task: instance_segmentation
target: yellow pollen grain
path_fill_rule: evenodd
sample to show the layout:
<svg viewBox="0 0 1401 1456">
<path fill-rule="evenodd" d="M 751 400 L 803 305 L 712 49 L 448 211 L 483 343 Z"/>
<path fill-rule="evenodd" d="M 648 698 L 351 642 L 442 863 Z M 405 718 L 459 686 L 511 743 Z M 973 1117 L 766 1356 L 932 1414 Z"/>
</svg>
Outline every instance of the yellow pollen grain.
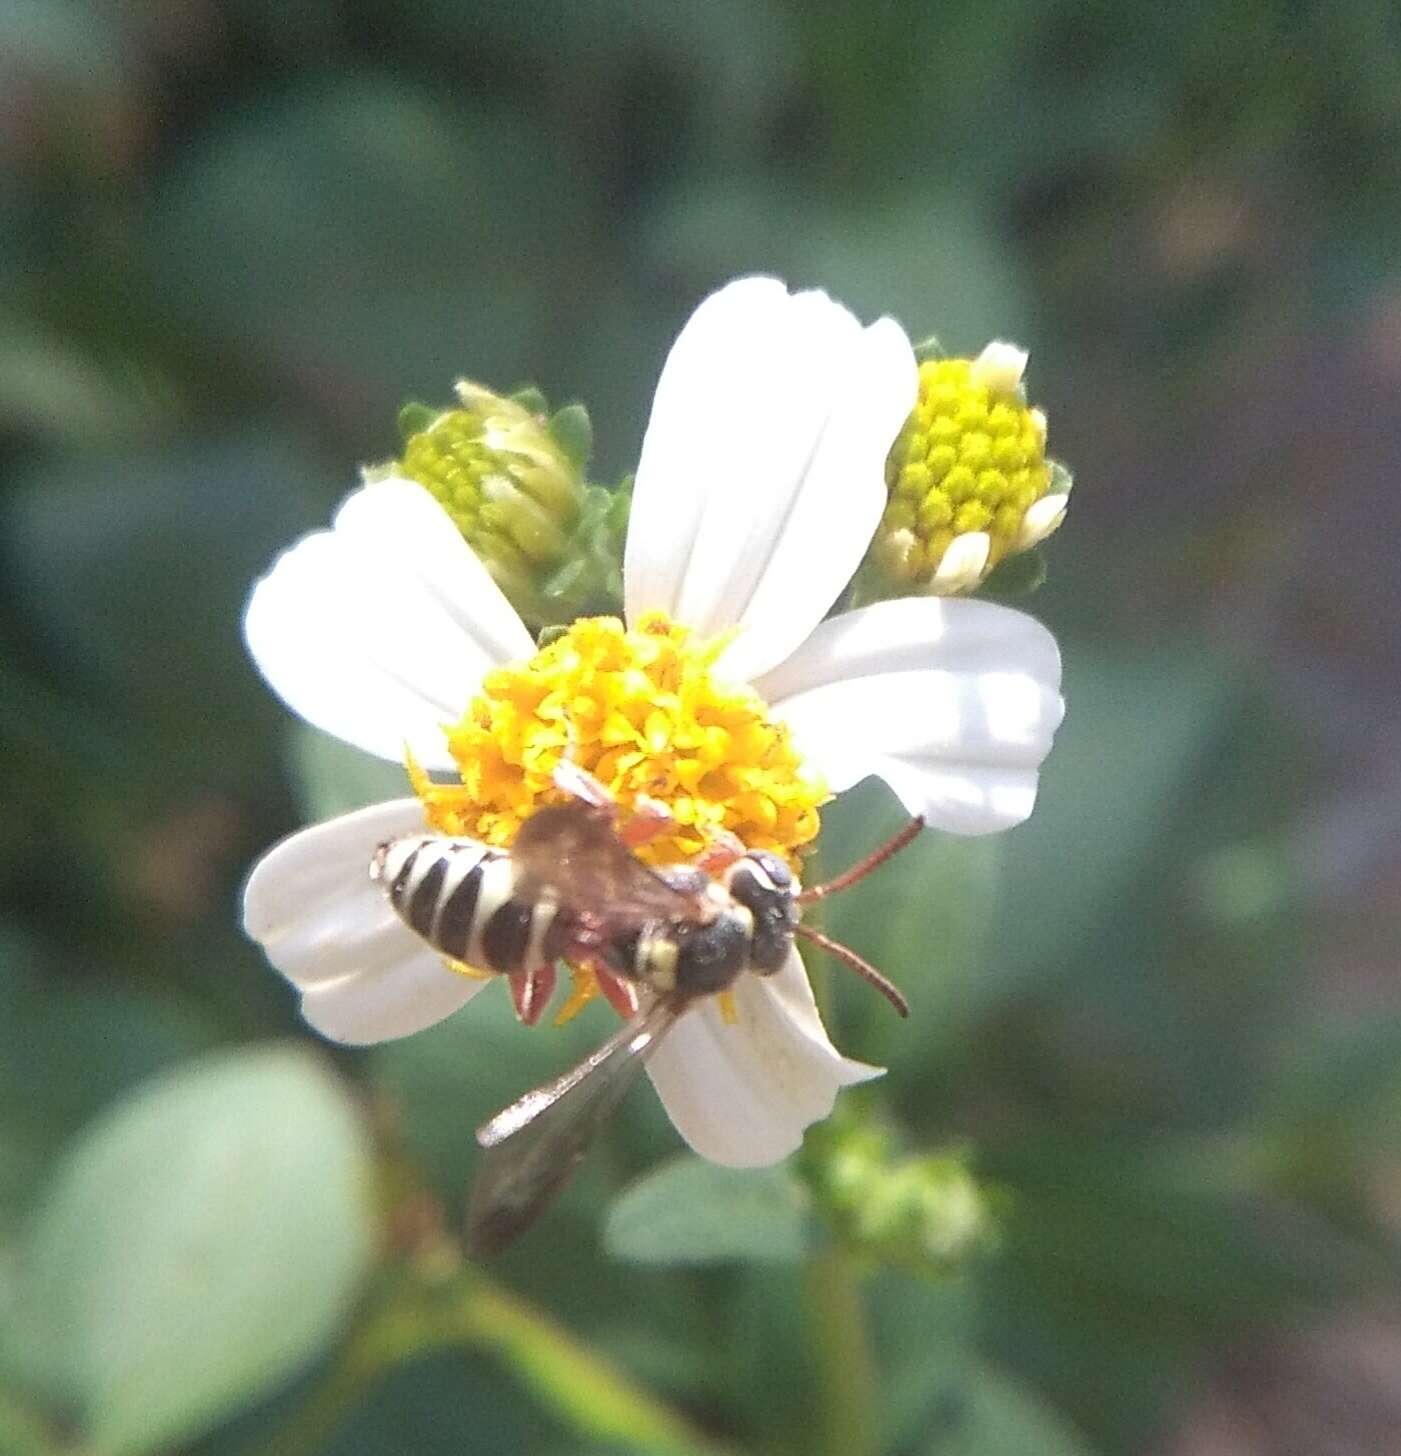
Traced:
<svg viewBox="0 0 1401 1456">
<path fill-rule="evenodd" d="M 572 982 L 570 994 L 554 1018 L 554 1026 L 561 1027 L 573 1020 L 599 992 L 597 977 L 586 964 L 575 967 L 571 966 Z"/>
<path fill-rule="evenodd" d="M 460 960 L 449 957 L 443 957 L 444 964 L 455 973 L 476 980 L 488 980 L 493 978 L 494 973 L 476 968 Z"/>
</svg>

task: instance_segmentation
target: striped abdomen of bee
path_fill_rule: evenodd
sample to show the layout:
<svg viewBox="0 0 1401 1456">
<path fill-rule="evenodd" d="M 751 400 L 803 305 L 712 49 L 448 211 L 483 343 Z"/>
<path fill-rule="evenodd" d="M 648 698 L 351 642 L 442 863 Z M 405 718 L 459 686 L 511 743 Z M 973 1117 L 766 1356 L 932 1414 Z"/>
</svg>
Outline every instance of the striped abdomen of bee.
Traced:
<svg viewBox="0 0 1401 1456">
<path fill-rule="evenodd" d="M 527 900 L 516 895 L 518 870 L 509 853 L 472 839 L 426 835 L 396 840 L 380 846 L 372 859 L 371 874 L 384 885 L 391 905 L 406 924 L 442 955 L 473 968 L 513 976 L 553 963 L 566 949 L 571 937 L 557 901 L 546 895 Z"/>
</svg>

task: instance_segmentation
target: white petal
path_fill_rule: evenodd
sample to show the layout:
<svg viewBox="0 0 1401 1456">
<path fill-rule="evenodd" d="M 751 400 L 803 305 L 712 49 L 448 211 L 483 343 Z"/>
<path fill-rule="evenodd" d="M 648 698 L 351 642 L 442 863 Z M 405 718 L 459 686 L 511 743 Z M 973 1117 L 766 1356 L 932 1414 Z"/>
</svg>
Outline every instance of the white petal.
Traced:
<svg viewBox="0 0 1401 1456">
<path fill-rule="evenodd" d="M 1025 820 L 1034 805 L 1038 770 L 1063 715 L 1059 653 L 1051 633 L 1025 614 L 987 602 L 918 598 L 884 602 L 823 622 L 793 657 L 754 685 L 791 727 L 799 750 L 837 792 L 874 773 L 886 779 L 908 809 L 939 828 L 958 833 L 988 833 Z"/>
<path fill-rule="evenodd" d="M 273 848 L 257 863 L 244 889 L 244 930 L 262 945 L 271 963 L 299 988 L 305 1020 L 325 1035 L 342 1043 L 365 1044 L 407 1035 L 436 1022 L 459 1008 L 487 983 L 455 974 L 390 908 L 383 888 L 369 877 L 370 858 L 380 842 L 424 830 L 423 805 L 415 798 L 378 804 L 296 833 Z"/>
<path fill-rule="evenodd" d="M 778 280 L 754 277 L 733 283 L 703 302 L 676 339 L 659 382 L 638 468 L 625 554 L 626 605 L 629 621 L 655 607 L 709 635 L 737 624 L 742 630 L 723 661 L 734 677 L 747 678 L 783 659 L 819 620 L 856 570 L 885 505 L 884 460 L 915 399 L 918 373 L 908 341 L 897 324 L 885 318 L 865 330 L 848 311 L 819 291 L 790 295 Z"/>
<path fill-rule="evenodd" d="M 1040 543 L 1052 534 L 1064 520 L 1069 500 L 1068 494 L 1060 493 L 1043 497 L 1031 505 L 1024 516 L 1016 544 L 1018 550 L 1025 550 Z"/>
<path fill-rule="evenodd" d="M 909 813 L 946 832 L 976 836 L 1008 829 L 1025 821 L 1033 811 L 1037 793 L 1037 772 L 1033 769 L 1017 769 L 1010 766 L 987 767 L 962 762 L 950 766 L 941 755 L 914 755 L 877 759 L 868 771 L 886 781 Z"/>
<path fill-rule="evenodd" d="M 254 589 L 243 624 L 249 649 L 268 682 L 292 709 L 314 725 L 374 754 L 399 761 L 407 744 L 426 767 L 451 769 L 442 727 L 460 718 L 487 670 L 507 660 L 529 656 L 534 650 L 528 631 L 444 511 L 421 485 L 393 478 L 367 485 L 346 499 L 329 530 L 312 533 L 284 553 Z"/>
<path fill-rule="evenodd" d="M 784 663 L 754 681 L 755 688 L 771 705 L 827 683 L 841 682 L 873 674 L 932 668 L 964 672 L 1025 672 L 1054 687 L 1060 680 L 1060 653 L 1054 638 L 1044 626 L 1026 614 L 992 602 L 902 597 L 861 608 L 822 622 Z"/>
<path fill-rule="evenodd" d="M 842 1057 L 830 1043 L 821 1024 L 800 957 L 795 949 L 782 971 L 767 979 L 746 974 L 734 987 L 738 1022 L 726 1024 L 717 1003 L 711 998 L 688 1012 L 656 1051 L 649 1066 L 649 1073 L 675 1127 L 698 1154 L 721 1165 L 740 1167 L 770 1165 L 798 1149 L 805 1127 L 830 1114 L 839 1088 L 881 1076 L 882 1069 Z"/>
<path fill-rule="evenodd" d="M 1027 351 L 1014 344 L 1003 341 L 995 341 L 988 344 L 971 366 L 970 379 L 976 385 L 981 384 L 994 394 L 1011 393 L 1021 382 L 1029 356 Z"/>
<path fill-rule="evenodd" d="M 421 957 L 398 964 L 392 973 L 360 976 L 304 990 L 301 1009 L 307 1023 L 327 1038 L 343 1044 L 363 1046 L 411 1035 L 439 1022 L 457 1010 L 489 984 L 488 979 L 475 979 L 453 972 L 437 956 Z"/>
<path fill-rule="evenodd" d="M 934 574 L 932 585 L 937 592 L 958 593 L 972 590 L 981 582 L 987 566 L 991 543 L 989 535 L 981 531 L 969 531 L 957 535 L 946 549 Z"/>
</svg>

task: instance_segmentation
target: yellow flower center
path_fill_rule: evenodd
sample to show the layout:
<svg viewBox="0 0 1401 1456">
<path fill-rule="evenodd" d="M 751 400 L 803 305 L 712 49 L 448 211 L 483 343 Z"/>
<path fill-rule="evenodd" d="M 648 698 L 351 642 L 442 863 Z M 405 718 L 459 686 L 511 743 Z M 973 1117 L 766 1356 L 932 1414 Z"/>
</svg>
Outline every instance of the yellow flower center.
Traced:
<svg viewBox="0 0 1401 1456">
<path fill-rule="evenodd" d="M 919 582 L 935 572 L 954 538 L 967 532 L 985 532 L 990 537 L 987 570 L 1015 547 L 1028 508 L 1047 493 L 1052 471 L 1045 457 L 1045 417 L 1027 406 L 1019 388 L 983 381 L 969 358 L 927 360 L 920 365 L 918 401 L 888 458 L 886 473 L 890 497 L 875 546 L 883 567 L 900 581 Z"/>
<path fill-rule="evenodd" d="M 460 771 L 461 785 L 436 785 L 414 775 L 429 821 L 437 830 L 508 847 L 525 820 L 541 806 L 564 798 L 551 779 L 554 767 L 565 755 L 600 780 L 628 811 L 641 795 L 664 803 L 675 821 L 673 830 L 656 837 L 638 852 L 652 864 L 689 860 L 708 848 L 722 830 L 735 834 L 747 847 L 773 850 L 796 864 L 798 851 L 819 833 L 819 806 L 828 797 L 824 785 L 805 774 L 786 727 L 770 718 L 764 701 L 749 687 L 724 680 L 712 668 L 727 639 L 696 640 L 689 629 L 653 612 L 629 630 L 614 617 L 577 620 L 528 660 L 491 671 L 464 717 L 447 731 L 449 750 Z"/>
</svg>

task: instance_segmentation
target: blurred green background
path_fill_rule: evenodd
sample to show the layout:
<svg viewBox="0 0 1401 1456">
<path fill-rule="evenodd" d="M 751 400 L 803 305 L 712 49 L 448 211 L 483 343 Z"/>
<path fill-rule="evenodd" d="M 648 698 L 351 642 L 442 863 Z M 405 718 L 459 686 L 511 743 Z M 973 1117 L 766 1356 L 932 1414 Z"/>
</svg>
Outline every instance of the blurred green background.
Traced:
<svg viewBox="0 0 1401 1456">
<path fill-rule="evenodd" d="M 1395 566 L 1401 523 L 1401 13 L 1391 1 L 871 0 L 861 6 L 777 0 L 574 0 L 525 6 L 494 0 L 0 0 L 0 1442 L 0 1452 L 75 1456 L 682 1451 L 934 1456 L 1370 1456 L 1401 1449 L 1401 1021 L 1396 956 L 1401 881 L 1401 627 Z M 600 1006 L 562 1032 L 516 1028 L 498 1000 L 399 1045 L 347 1055 L 302 1032 L 288 990 L 237 928 L 237 887 L 258 850 L 303 821 L 401 788 L 401 778 L 293 724 L 245 660 L 238 625 L 249 582 L 296 533 L 322 523 L 363 462 L 392 455 L 400 401 L 444 398 L 455 374 L 589 402 L 602 481 L 631 468 L 666 344 L 704 291 L 756 268 L 829 290 L 868 318 L 885 311 L 963 351 L 1004 336 L 1031 346 L 1030 388 L 1079 487 L 1033 609 L 1062 639 L 1069 711 L 1032 823 L 997 842 L 928 841 L 841 906 L 832 923 L 906 988 L 916 1012 L 902 1025 L 859 984 L 835 986 L 837 1041 L 892 1068 L 875 1105 L 906 1149 L 950 1154 L 978 1180 L 971 1239 L 951 1202 L 946 1278 L 835 1257 L 788 1175 L 699 1190 L 651 1093 L 641 1089 L 556 1213 L 489 1275 L 458 1265 L 454 1241 L 481 1117 L 602 1038 Z M 827 859 L 840 865 L 898 816 L 874 787 L 829 812 Z"/>
</svg>

